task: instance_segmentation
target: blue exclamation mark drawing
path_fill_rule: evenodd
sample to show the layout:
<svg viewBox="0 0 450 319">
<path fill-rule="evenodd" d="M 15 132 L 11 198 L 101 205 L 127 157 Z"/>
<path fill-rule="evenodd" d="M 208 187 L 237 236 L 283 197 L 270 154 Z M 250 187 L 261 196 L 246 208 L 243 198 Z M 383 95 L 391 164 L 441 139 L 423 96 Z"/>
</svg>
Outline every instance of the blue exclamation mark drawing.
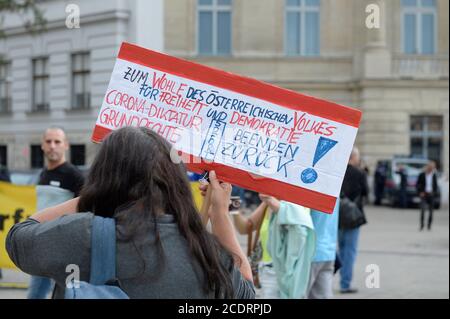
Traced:
<svg viewBox="0 0 450 319">
<path fill-rule="evenodd" d="M 320 137 L 315 152 L 312 166 L 314 167 L 317 162 L 337 144 L 337 141 L 328 138 L 322 137 Z M 301 174 L 301 179 L 304 183 L 309 184 L 315 182 L 318 176 L 316 171 L 312 168 L 308 168 L 304 170 L 303 170 Z"/>
</svg>

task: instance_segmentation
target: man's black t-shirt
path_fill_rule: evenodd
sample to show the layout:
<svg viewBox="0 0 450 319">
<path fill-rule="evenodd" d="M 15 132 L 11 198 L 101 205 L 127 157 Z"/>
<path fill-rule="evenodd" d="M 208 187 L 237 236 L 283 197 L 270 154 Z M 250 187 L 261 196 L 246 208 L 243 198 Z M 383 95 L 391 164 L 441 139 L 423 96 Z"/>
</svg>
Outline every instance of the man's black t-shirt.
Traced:
<svg viewBox="0 0 450 319">
<path fill-rule="evenodd" d="M 76 198 L 79 194 L 84 182 L 84 178 L 81 172 L 73 165 L 67 162 L 66 162 L 61 165 L 51 170 L 44 168 L 40 175 L 39 185 L 49 185 L 59 187 L 73 192 Z"/>
</svg>

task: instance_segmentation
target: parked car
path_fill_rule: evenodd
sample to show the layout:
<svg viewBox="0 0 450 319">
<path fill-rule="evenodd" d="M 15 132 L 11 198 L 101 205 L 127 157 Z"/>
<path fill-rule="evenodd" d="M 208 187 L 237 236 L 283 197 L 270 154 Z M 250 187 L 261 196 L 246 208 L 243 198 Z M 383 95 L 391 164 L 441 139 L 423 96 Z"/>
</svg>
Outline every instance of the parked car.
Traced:
<svg viewBox="0 0 450 319">
<path fill-rule="evenodd" d="M 381 165 L 385 166 L 386 176 L 382 202 L 394 207 L 399 206 L 399 198 L 400 176 L 396 172 L 400 166 L 404 167 L 407 177 L 407 187 L 406 191 L 407 203 L 408 206 L 419 206 L 421 199 L 417 193 L 416 186 L 418 177 L 429 160 L 418 158 L 395 157 L 388 160 L 381 160 L 377 162 L 377 167 Z M 440 209 L 440 190 L 435 201 L 435 207 Z"/>
</svg>

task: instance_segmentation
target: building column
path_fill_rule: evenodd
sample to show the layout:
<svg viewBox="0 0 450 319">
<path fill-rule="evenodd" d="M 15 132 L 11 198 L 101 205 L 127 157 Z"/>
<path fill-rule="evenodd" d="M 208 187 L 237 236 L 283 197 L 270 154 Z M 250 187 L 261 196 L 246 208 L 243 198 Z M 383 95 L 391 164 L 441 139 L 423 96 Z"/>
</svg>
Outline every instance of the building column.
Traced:
<svg viewBox="0 0 450 319">
<path fill-rule="evenodd" d="M 146 0 L 135 0 L 130 6 L 134 6 L 133 11 L 134 16 L 131 17 L 131 37 L 134 43 L 143 47 L 157 51 L 162 52 L 164 51 L 164 0 L 154 0 L 150 1 Z"/>
</svg>

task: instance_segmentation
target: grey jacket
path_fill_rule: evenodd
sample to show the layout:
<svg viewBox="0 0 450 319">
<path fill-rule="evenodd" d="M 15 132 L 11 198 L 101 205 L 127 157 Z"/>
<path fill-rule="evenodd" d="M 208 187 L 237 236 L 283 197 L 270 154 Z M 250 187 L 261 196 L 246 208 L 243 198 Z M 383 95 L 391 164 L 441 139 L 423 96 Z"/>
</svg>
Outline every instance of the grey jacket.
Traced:
<svg viewBox="0 0 450 319">
<path fill-rule="evenodd" d="M 157 220 L 165 258 L 163 262 L 158 256 L 157 247 L 154 243 L 154 233 L 150 230 L 148 235 L 132 242 L 117 241 L 116 252 L 116 271 L 122 288 L 130 298 L 174 298 L 181 299 L 212 298 L 211 294 L 206 294 L 202 288 L 204 277 L 198 263 L 190 256 L 185 238 L 180 235 L 177 225 L 172 215 L 164 215 Z M 80 267 L 80 281 L 88 281 L 90 273 L 91 229 L 94 215 L 90 213 L 75 213 L 42 224 L 35 220 L 29 219 L 14 226 L 8 234 L 6 241 L 6 248 L 11 259 L 17 267 L 28 274 L 52 278 L 57 282 L 53 298 L 64 298 L 65 282 L 70 272 L 66 272 L 66 267 L 71 264 Z M 228 262 L 236 299 L 252 299 L 256 296 L 253 284 L 243 278 L 239 270 Z M 121 231 L 121 225 L 116 225 L 116 233 Z"/>
</svg>

